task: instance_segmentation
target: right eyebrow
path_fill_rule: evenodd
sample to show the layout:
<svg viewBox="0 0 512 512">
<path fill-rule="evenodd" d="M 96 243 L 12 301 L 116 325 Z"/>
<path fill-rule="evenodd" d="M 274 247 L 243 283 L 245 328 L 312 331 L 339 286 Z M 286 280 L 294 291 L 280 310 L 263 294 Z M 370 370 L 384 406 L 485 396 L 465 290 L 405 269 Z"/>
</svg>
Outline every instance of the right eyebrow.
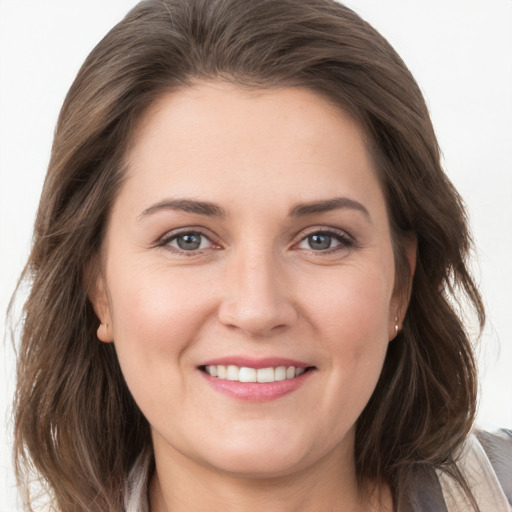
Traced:
<svg viewBox="0 0 512 512">
<path fill-rule="evenodd" d="M 209 202 L 186 199 L 166 199 L 155 204 L 147 208 L 140 213 L 137 218 L 139 220 L 163 210 L 174 210 L 201 215 L 219 217 L 227 216 L 225 210 L 217 204 Z"/>
<path fill-rule="evenodd" d="M 368 210 L 363 204 L 353 199 L 346 197 L 337 197 L 323 200 L 297 204 L 291 209 L 290 214 L 293 217 L 300 217 L 320 213 L 322 213 L 338 209 L 348 209 L 358 211 L 364 214 L 365 217 L 371 222 L 372 219 Z"/>
</svg>

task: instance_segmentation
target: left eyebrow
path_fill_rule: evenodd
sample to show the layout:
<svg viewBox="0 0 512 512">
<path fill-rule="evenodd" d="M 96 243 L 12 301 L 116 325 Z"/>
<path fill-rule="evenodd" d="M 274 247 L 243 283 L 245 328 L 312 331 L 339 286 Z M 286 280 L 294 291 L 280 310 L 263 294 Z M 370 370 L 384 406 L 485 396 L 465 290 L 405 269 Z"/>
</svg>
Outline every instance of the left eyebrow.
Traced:
<svg viewBox="0 0 512 512">
<path fill-rule="evenodd" d="M 319 201 L 299 203 L 291 208 L 289 215 L 293 217 L 301 217 L 319 213 L 329 212 L 330 211 L 340 209 L 347 209 L 359 211 L 365 215 L 370 222 L 372 220 L 369 212 L 363 204 L 355 200 L 345 197 L 338 197 Z"/>
<path fill-rule="evenodd" d="M 226 215 L 225 210 L 218 205 L 210 202 L 185 199 L 168 199 L 153 205 L 141 212 L 138 216 L 138 220 L 163 210 L 174 210 L 201 215 L 218 217 L 222 217 Z"/>
</svg>

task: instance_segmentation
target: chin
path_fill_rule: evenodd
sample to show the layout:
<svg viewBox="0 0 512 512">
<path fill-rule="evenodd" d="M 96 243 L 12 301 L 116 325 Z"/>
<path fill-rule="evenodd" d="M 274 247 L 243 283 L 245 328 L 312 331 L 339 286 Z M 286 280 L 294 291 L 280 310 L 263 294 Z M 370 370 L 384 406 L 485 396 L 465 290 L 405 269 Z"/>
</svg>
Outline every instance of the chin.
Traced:
<svg viewBox="0 0 512 512">
<path fill-rule="evenodd" d="M 311 443 L 304 439 L 292 439 L 289 432 L 284 440 L 282 435 L 277 434 L 274 436 L 268 433 L 264 436 L 253 436 L 243 439 L 231 437 L 229 441 L 222 444 L 221 440 L 216 441 L 216 451 L 209 451 L 210 455 L 206 460 L 209 466 L 224 473 L 240 477 L 261 479 L 287 476 L 303 469 L 314 461 L 316 450 L 311 451 Z M 322 454 L 316 454 L 321 458 Z"/>
<path fill-rule="evenodd" d="M 260 450 L 253 450 L 253 453 L 249 453 L 231 454 L 218 459 L 209 461 L 209 465 L 218 472 L 224 473 L 234 477 L 252 479 L 270 479 L 287 476 L 295 473 L 303 469 L 306 465 L 303 460 L 295 455 L 291 454 L 276 453 L 275 449 L 272 453 L 263 452 Z"/>
</svg>

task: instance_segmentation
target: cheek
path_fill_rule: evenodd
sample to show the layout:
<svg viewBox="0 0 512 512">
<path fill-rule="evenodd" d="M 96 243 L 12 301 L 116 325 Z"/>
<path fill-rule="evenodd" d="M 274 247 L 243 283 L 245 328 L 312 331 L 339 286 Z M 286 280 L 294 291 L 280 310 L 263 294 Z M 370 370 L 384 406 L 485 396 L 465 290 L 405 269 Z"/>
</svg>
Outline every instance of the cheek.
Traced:
<svg viewBox="0 0 512 512">
<path fill-rule="evenodd" d="M 315 282 L 317 293 L 313 294 L 310 303 L 310 313 L 314 318 L 312 322 L 318 330 L 326 333 L 326 337 L 332 344 L 332 352 L 335 353 L 343 347 L 356 353 L 364 352 L 370 347 L 382 344 L 387 345 L 387 338 L 390 307 L 393 290 L 393 272 L 380 271 L 379 267 L 366 266 L 358 268 L 351 268 L 332 277 L 328 276 L 323 280 Z"/>
<path fill-rule="evenodd" d="M 120 365 L 127 384 L 135 399 L 144 412 L 160 409 L 164 403 L 168 407 L 176 402 L 169 399 L 168 394 L 171 389 L 179 399 L 183 386 L 182 371 L 187 365 L 187 349 L 194 344 L 198 330 L 208 317 L 209 298 L 207 294 L 198 294 L 196 283 L 171 273 L 168 269 L 130 265 L 131 271 L 127 273 L 123 270 L 123 266 L 118 259 L 118 265 L 110 271 L 109 292 L 111 300 L 114 341 Z"/>
<path fill-rule="evenodd" d="M 159 352 L 180 351 L 180 345 L 186 341 L 193 330 L 201 324 L 201 317 L 205 317 L 208 299 L 206 291 L 198 293 L 197 284 L 179 273 L 172 273 L 167 268 L 156 267 L 150 268 L 134 268 L 130 274 L 124 273 L 120 267 L 118 274 L 112 271 L 110 285 L 115 341 L 121 344 L 129 343 L 134 345 L 140 344 L 141 348 Z"/>
<path fill-rule="evenodd" d="M 333 414 L 333 425 L 337 426 L 347 421 L 354 422 L 362 411 L 373 392 L 381 372 L 388 345 L 388 330 L 390 301 L 392 293 L 391 279 L 382 276 L 390 275 L 361 269 L 363 271 L 347 273 L 342 284 L 331 286 L 328 293 L 315 299 L 316 304 L 314 324 L 318 333 L 321 333 L 322 349 L 326 351 L 331 366 L 330 383 L 326 388 L 323 398 L 325 408 L 330 404 L 329 409 Z M 333 409 L 332 404 L 337 404 Z"/>
</svg>

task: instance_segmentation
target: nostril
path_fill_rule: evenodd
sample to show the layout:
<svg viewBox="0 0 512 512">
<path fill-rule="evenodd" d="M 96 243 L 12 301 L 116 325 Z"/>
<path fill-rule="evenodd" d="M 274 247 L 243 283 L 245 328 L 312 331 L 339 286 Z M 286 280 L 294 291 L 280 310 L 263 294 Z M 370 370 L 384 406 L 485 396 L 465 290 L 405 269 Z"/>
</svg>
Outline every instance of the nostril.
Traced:
<svg viewBox="0 0 512 512">
<path fill-rule="evenodd" d="M 239 300 L 232 300 L 226 301 L 219 307 L 218 317 L 221 323 L 230 328 L 235 328 L 239 329 L 251 337 L 257 337 L 273 335 L 278 333 L 289 327 L 295 323 L 297 316 L 295 309 L 292 304 L 284 300 L 272 303 L 267 303 L 263 300 L 249 303 L 249 299 L 246 297 Z"/>
</svg>

